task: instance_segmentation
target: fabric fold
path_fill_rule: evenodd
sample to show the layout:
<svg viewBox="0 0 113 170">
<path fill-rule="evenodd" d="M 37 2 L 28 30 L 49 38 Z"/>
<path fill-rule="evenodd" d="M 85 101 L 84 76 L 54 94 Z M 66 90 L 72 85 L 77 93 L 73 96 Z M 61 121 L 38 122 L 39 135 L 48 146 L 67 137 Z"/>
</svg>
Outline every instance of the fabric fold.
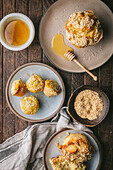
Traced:
<svg viewBox="0 0 113 170">
<path fill-rule="evenodd" d="M 43 150 L 46 143 L 49 138 L 57 131 L 61 130 L 65 128 L 72 128 L 76 130 L 83 130 L 87 131 L 92 132 L 90 129 L 72 120 L 67 111 L 67 107 L 63 107 L 57 115 L 49 122 L 37 124 L 35 124 L 26 128 L 26 129 L 19 133 L 6 140 L 4 143 L 0 144 L 0 170 L 44 170 L 43 161 Z"/>
</svg>

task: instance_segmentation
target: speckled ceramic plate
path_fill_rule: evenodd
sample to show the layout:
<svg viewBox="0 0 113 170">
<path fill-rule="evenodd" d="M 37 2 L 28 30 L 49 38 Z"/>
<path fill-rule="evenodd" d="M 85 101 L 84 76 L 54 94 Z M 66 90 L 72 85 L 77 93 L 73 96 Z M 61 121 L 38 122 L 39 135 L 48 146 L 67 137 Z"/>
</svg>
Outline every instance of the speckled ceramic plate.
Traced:
<svg viewBox="0 0 113 170">
<path fill-rule="evenodd" d="M 48 120 L 54 116 L 59 111 L 63 104 L 65 97 L 65 89 L 63 81 L 59 74 L 52 68 L 50 66 L 40 63 L 29 63 L 20 67 L 12 73 L 12 74 L 9 78 L 6 87 L 6 98 L 9 106 L 12 111 L 19 117 L 27 121 L 32 122 L 42 122 Z M 46 80 L 46 79 L 50 79 L 54 80 L 60 85 L 61 89 L 61 91 L 60 95 L 51 97 L 52 98 L 47 97 L 43 92 L 35 93 L 29 92 L 28 90 L 24 96 L 28 96 L 32 95 L 36 97 L 39 101 L 40 105 L 39 110 L 33 115 L 28 115 L 22 112 L 21 108 L 20 107 L 20 102 L 22 98 L 23 97 L 12 96 L 11 93 L 11 86 L 14 80 L 17 80 L 21 78 L 23 82 L 26 82 L 29 78 L 28 74 L 29 75 L 31 76 L 33 74 L 37 74 L 41 76 Z"/>
<path fill-rule="evenodd" d="M 40 32 L 39 30 L 40 41 L 42 48 L 43 48 L 46 55 L 50 60 L 51 62 L 61 69 L 70 72 L 84 72 L 78 65 L 73 62 L 67 61 L 66 61 L 62 58 L 60 56 L 56 55 L 52 49 L 52 40 L 54 36 L 58 33 L 59 33 L 63 34 L 65 43 L 69 46 L 73 48 L 79 62 L 84 65 L 84 66 L 90 70 L 94 69 L 100 66 L 106 62 L 111 56 L 113 52 L 113 15 L 109 8 L 101 1 L 99 0 L 60 0 L 56 2 L 47 10 L 47 11 L 43 17 L 40 24 Z M 71 14 L 75 12 L 88 10 L 92 9 L 97 16 L 101 23 L 103 29 L 104 35 L 101 41 L 96 45 L 90 46 L 82 49 L 78 49 L 72 45 L 66 39 L 65 32 L 65 25 L 66 21 Z"/>
<path fill-rule="evenodd" d="M 56 144 L 59 140 L 59 144 L 62 144 L 63 143 L 63 139 L 69 134 L 67 134 L 68 132 L 73 134 L 74 133 L 83 133 L 87 137 L 90 142 L 93 147 L 94 145 L 94 151 L 95 149 L 93 156 L 91 160 L 86 162 L 85 165 L 86 163 L 86 170 L 99 170 L 101 164 L 102 158 L 102 149 L 100 144 L 98 140 L 95 136 L 95 135 L 90 132 L 80 131 L 75 130 L 71 129 L 67 129 L 60 131 L 54 134 L 47 142 L 45 146 L 43 157 L 45 169 L 48 170 L 52 170 L 52 168 L 49 162 L 49 158 L 53 157 L 60 156 L 62 153 L 58 151 L 58 149 L 56 145 Z M 60 140 L 59 138 L 60 136 Z"/>
</svg>

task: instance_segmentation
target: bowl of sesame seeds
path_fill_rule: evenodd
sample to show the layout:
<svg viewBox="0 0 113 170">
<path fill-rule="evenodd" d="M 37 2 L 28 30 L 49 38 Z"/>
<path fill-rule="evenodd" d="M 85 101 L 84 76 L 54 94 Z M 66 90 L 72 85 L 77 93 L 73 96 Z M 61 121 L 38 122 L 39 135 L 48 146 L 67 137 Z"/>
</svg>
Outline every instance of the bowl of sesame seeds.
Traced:
<svg viewBox="0 0 113 170">
<path fill-rule="evenodd" d="M 70 97 L 68 101 L 68 112 L 73 119 L 82 124 L 86 126 L 93 127 L 97 125 L 103 121 L 108 113 L 110 104 L 110 102 L 106 94 L 100 89 L 99 88 L 88 85 L 83 85 L 85 86 L 82 86 L 76 90 L 74 92 Z"/>
</svg>

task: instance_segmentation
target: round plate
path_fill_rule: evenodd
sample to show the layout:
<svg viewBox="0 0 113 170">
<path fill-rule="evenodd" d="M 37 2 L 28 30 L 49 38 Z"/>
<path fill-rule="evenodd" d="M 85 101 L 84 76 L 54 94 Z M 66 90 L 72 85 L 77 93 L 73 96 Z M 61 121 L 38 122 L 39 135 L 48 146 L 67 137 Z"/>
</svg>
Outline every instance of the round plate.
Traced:
<svg viewBox="0 0 113 170">
<path fill-rule="evenodd" d="M 85 125 L 86 126 L 93 127 L 97 125 L 103 121 L 107 114 L 109 110 L 110 104 L 110 102 L 108 98 L 105 93 L 101 90 L 99 88 L 88 85 L 83 85 L 85 86 L 82 86 L 73 92 L 73 93 L 70 97 L 68 103 L 68 112 L 73 119 L 80 123 Z M 93 120 L 84 119 L 79 116 L 76 112 L 74 108 L 74 104 L 76 96 L 81 92 L 81 91 L 86 90 L 86 89 L 96 91 L 100 96 L 103 102 L 103 109 L 100 115 L 97 119 Z"/>
<path fill-rule="evenodd" d="M 85 162 L 87 168 L 85 169 L 88 170 L 99 170 L 101 164 L 102 158 L 102 149 L 100 144 L 96 137 L 90 132 L 80 131 L 79 131 L 72 129 L 64 129 L 66 130 L 62 130 L 54 134 L 47 142 L 44 149 L 44 155 L 43 153 L 44 162 L 44 166 L 46 170 L 52 170 L 52 168 L 49 162 L 49 158 L 54 157 L 60 156 L 62 153 L 58 151 L 58 149 L 56 145 L 57 142 L 59 141 L 60 144 L 62 144 L 65 137 L 68 136 L 68 132 L 73 134 L 74 133 L 83 133 L 87 137 L 90 142 L 93 147 L 94 145 L 94 154 L 91 160 L 86 162 L 86 164 Z M 60 140 L 59 138 L 60 136 Z"/>
<path fill-rule="evenodd" d="M 59 74 L 52 68 L 50 66 L 40 63 L 29 63 L 20 67 L 15 71 L 12 74 L 9 78 L 6 87 L 6 98 L 9 106 L 12 111 L 19 117 L 27 121 L 32 122 L 40 122 L 48 120 L 54 116 L 55 116 L 62 106 L 64 102 L 65 96 L 65 89 L 63 81 Z M 11 86 L 14 80 L 17 80 L 21 78 L 23 82 L 26 82 L 29 78 L 28 74 L 29 76 L 34 75 L 32 74 L 37 74 L 41 76 L 46 80 L 46 79 L 50 79 L 54 80 L 60 85 L 61 89 L 61 91 L 60 95 L 51 97 L 50 98 L 45 95 L 44 94 L 43 92 L 35 93 L 29 92 L 28 90 L 24 96 L 28 96 L 32 95 L 38 98 L 40 105 L 39 109 L 37 113 L 33 115 L 28 115 L 22 112 L 21 108 L 20 107 L 20 102 L 22 98 L 23 97 L 13 96 L 11 94 Z"/>
<path fill-rule="evenodd" d="M 40 24 L 39 36 L 41 45 L 46 55 L 54 65 L 55 65 L 61 69 L 70 72 L 84 72 L 84 70 L 78 66 L 78 65 L 73 62 L 70 62 L 65 60 L 61 57 L 55 54 L 52 48 L 52 40 L 54 36 L 58 33 L 59 33 L 63 34 L 65 43 L 74 49 L 74 52 L 79 62 L 84 65 L 84 66 L 90 70 L 94 69 L 100 66 L 106 62 L 109 59 L 113 52 L 113 15 L 109 8 L 102 2 L 99 0 L 60 0 L 56 2 L 48 9 L 48 10 L 43 17 Z M 81 11 L 90 10 L 90 9 L 94 11 L 101 23 L 104 33 L 104 35 L 102 39 L 98 44 L 81 49 L 78 49 L 66 40 L 66 37 L 65 24 L 70 15 L 75 12 Z"/>
</svg>

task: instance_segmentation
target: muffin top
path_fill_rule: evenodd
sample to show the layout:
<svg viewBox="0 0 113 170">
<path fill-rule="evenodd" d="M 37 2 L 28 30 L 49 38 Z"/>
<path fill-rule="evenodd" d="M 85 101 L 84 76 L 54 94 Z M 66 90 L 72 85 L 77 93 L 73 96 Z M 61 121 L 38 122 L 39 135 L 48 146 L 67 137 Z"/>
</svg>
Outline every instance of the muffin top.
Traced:
<svg viewBox="0 0 113 170">
<path fill-rule="evenodd" d="M 44 82 L 43 78 L 39 75 L 34 75 L 32 76 L 27 80 L 26 85 L 29 91 L 30 91 L 34 93 L 36 93 L 40 91 L 43 91 L 44 87 Z"/>
<path fill-rule="evenodd" d="M 61 89 L 59 85 L 58 85 L 56 81 L 52 80 L 48 80 L 48 78 L 45 82 L 44 93 L 46 95 L 49 97 L 56 96 L 54 95 L 59 95 L 61 91 Z"/>
<path fill-rule="evenodd" d="M 71 160 L 74 160 L 75 158 L 76 162 L 83 162 L 91 159 L 94 151 L 94 149 L 89 142 L 87 138 L 84 134 L 70 134 L 69 136 L 65 137 L 65 139 L 63 141 L 62 152 L 65 157 Z"/>
<path fill-rule="evenodd" d="M 74 13 L 70 15 L 70 16 L 66 22 L 65 29 L 66 27 L 66 38 L 74 45 L 79 48 L 87 47 L 89 45 L 93 45 L 98 43 L 103 36 L 103 31 L 101 27 L 100 23 L 96 16 L 92 10 L 88 10 L 88 11 Z"/>
<path fill-rule="evenodd" d="M 23 97 L 20 103 L 20 106 L 23 112 L 26 114 L 32 115 L 36 113 L 39 107 L 39 103 L 36 97 L 35 97 L 31 95 L 32 96 L 24 97 Z"/>
<path fill-rule="evenodd" d="M 60 93 L 61 89 L 59 85 L 58 85 L 56 81 L 52 80 L 48 80 L 48 78 L 45 82 L 46 87 L 52 90 L 57 93 Z"/>
</svg>

